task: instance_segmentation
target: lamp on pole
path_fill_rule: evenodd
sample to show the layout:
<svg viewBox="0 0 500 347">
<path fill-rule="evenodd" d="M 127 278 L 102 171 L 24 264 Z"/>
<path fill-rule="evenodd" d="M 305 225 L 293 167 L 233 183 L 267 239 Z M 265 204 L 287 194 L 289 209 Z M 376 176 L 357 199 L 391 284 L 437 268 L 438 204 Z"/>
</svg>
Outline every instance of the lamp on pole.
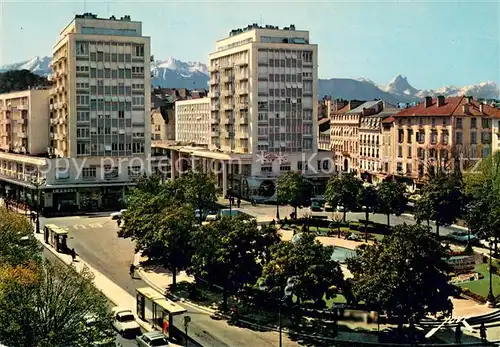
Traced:
<svg viewBox="0 0 500 347">
<path fill-rule="evenodd" d="M 278 319 L 279 329 L 279 347 L 282 347 L 282 306 L 283 304 L 286 300 L 287 299 L 293 295 L 293 290 L 295 286 L 296 281 L 296 277 L 292 276 L 287 279 L 287 283 L 284 290 L 284 295 L 279 301 Z M 268 288 L 264 282 L 260 282 L 259 285 L 259 289 L 263 291 L 268 291 Z"/>
<path fill-rule="evenodd" d="M 40 223 L 39 219 L 40 209 L 40 193 L 39 195 L 40 190 L 40 186 L 41 186 L 45 183 L 43 178 L 40 178 L 38 170 L 36 173 L 36 177 L 33 178 L 31 183 L 35 188 L 36 204 L 35 209 L 36 207 L 36 233 L 40 233 Z"/>
<path fill-rule="evenodd" d="M 495 239 L 491 236 L 489 239 L 489 248 L 490 252 L 489 257 L 489 291 L 487 299 L 488 305 L 488 307 L 492 308 L 496 306 L 496 302 L 495 297 L 493 293 L 492 286 L 492 273 L 493 269 L 492 264 L 492 251 Z"/>
</svg>

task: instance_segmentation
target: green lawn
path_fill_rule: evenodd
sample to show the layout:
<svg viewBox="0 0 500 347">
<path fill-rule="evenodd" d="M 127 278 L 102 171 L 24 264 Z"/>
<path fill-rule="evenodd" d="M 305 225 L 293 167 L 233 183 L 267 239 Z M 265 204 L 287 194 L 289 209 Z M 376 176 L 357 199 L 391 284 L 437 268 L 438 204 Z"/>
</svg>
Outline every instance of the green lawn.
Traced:
<svg viewBox="0 0 500 347">
<path fill-rule="evenodd" d="M 489 290 L 489 272 L 488 270 L 489 264 L 480 264 L 475 266 L 475 271 L 476 271 L 484 276 L 484 278 L 480 280 L 461 284 L 458 284 L 460 287 L 469 289 L 469 290 L 486 298 L 488 294 Z M 496 296 L 500 294 L 500 277 L 494 274 L 492 280 L 493 294 Z"/>
</svg>

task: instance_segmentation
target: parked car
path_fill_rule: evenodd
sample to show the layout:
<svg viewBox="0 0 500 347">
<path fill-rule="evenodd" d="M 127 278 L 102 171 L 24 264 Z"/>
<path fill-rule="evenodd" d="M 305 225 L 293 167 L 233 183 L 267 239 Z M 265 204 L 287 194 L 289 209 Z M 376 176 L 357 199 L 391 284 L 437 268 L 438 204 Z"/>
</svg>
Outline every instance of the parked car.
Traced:
<svg viewBox="0 0 500 347">
<path fill-rule="evenodd" d="M 346 209 L 342 206 L 340 205 L 336 207 L 336 210 L 339 212 L 344 212 L 345 210 Z"/>
<path fill-rule="evenodd" d="M 451 233 L 446 237 L 456 241 L 465 243 L 468 242 L 469 238 L 469 235 L 467 231 L 455 231 Z M 470 236 L 470 241 L 474 241 L 477 240 L 477 236 L 476 235 L 471 233 Z"/>
<path fill-rule="evenodd" d="M 329 203 L 325 203 L 324 208 L 325 211 L 328 212 L 333 212 L 335 210 L 333 206 Z"/>
<path fill-rule="evenodd" d="M 169 343 L 165 335 L 159 332 L 149 332 L 137 337 L 136 338 L 137 345 L 143 347 L 162 347 L 169 346 Z"/>
<path fill-rule="evenodd" d="M 141 330 L 139 324 L 136 322 L 135 317 L 131 310 L 117 307 L 112 309 L 113 315 L 113 320 L 112 325 L 122 336 L 125 335 L 140 334 Z"/>
<path fill-rule="evenodd" d="M 205 220 L 208 221 L 214 221 L 218 219 L 218 215 L 217 211 L 210 211 L 207 215 Z"/>
<path fill-rule="evenodd" d="M 127 211 L 126 209 L 123 209 L 118 212 L 111 213 L 110 216 L 112 220 L 117 220 L 122 218 L 123 213 Z"/>
<path fill-rule="evenodd" d="M 316 202 L 312 202 L 310 209 L 312 211 L 316 212 L 320 212 L 322 211 L 322 207 L 320 203 Z"/>
</svg>

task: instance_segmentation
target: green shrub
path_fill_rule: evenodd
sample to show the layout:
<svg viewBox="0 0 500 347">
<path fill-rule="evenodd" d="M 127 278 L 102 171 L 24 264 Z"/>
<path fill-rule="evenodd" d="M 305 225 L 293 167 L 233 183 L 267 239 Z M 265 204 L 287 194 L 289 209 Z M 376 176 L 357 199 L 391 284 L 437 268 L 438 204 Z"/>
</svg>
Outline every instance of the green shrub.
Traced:
<svg viewBox="0 0 500 347">
<path fill-rule="evenodd" d="M 359 222 L 350 222 L 349 225 L 349 229 L 354 230 L 359 230 L 360 224 Z"/>
</svg>

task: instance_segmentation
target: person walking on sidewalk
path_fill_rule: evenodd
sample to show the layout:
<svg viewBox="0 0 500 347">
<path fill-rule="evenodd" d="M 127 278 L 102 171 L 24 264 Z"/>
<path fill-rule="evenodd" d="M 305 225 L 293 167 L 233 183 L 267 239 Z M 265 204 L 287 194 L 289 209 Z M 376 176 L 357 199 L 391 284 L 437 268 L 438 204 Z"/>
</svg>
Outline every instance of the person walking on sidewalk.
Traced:
<svg viewBox="0 0 500 347">
<path fill-rule="evenodd" d="M 486 334 L 486 328 L 483 322 L 480 326 L 479 329 L 481 341 L 484 345 L 487 341 Z"/>
<path fill-rule="evenodd" d="M 135 269 L 135 265 L 132 263 L 130 264 L 129 273 L 132 279 L 134 278 Z"/>
<path fill-rule="evenodd" d="M 76 253 L 74 248 L 72 248 L 70 252 L 72 258 L 72 262 L 75 262 L 76 258 Z"/>
</svg>

